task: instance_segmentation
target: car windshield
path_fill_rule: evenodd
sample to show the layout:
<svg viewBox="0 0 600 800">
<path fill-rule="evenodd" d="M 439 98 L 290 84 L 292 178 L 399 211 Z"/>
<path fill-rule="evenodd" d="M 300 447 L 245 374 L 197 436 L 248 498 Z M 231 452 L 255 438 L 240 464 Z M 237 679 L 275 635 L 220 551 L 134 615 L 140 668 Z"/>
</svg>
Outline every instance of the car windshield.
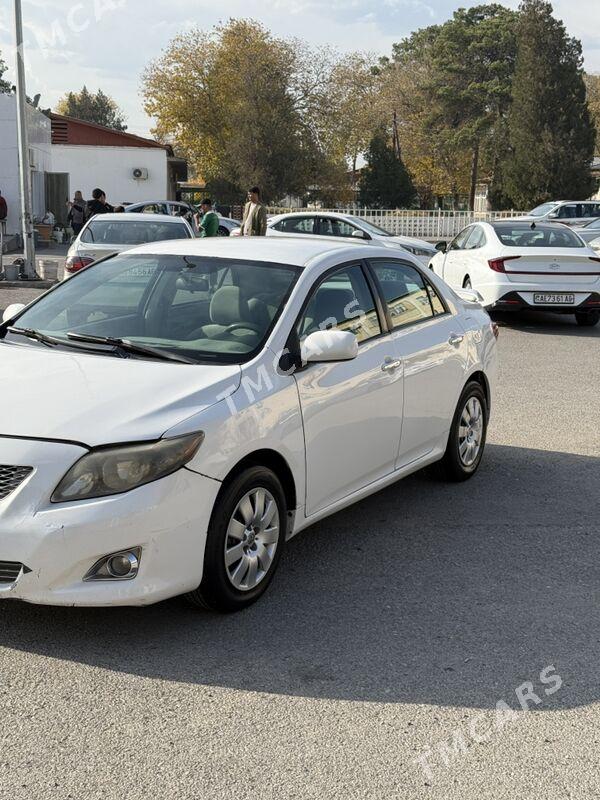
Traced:
<svg viewBox="0 0 600 800">
<path fill-rule="evenodd" d="M 582 226 L 588 229 L 600 229 L 600 219 L 594 219 Z"/>
<path fill-rule="evenodd" d="M 364 230 L 372 235 L 379 236 L 393 236 L 390 232 L 372 223 L 366 221 L 365 219 L 353 216 L 349 216 L 348 219 L 353 223 L 360 226 Z"/>
<path fill-rule="evenodd" d="M 299 268 L 277 264 L 195 256 L 121 254 L 108 259 L 77 274 L 46 295 L 17 319 L 15 327 L 32 331 L 76 345 L 66 334 L 116 338 L 153 348 L 200 363 L 243 363 L 260 350 L 282 310 L 300 272 Z M 7 332 L 8 339 L 17 335 Z"/>
<path fill-rule="evenodd" d="M 190 238 L 190 234 L 187 227 L 184 223 L 175 221 L 147 220 L 134 220 L 128 219 L 118 220 L 104 220 L 95 216 L 81 234 L 80 241 L 89 244 L 134 245 L 157 241 Z"/>
<path fill-rule="evenodd" d="M 508 247 L 529 248 L 543 247 L 566 248 L 580 248 L 585 247 L 584 242 L 566 226 L 557 225 L 533 226 L 529 223 L 508 223 L 492 225 L 502 244 Z"/>
<path fill-rule="evenodd" d="M 557 203 L 545 203 L 535 208 L 529 212 L 528 216 L 533 217 L 540 217 L 550 212 L 557 207 Z"/>
</svg>

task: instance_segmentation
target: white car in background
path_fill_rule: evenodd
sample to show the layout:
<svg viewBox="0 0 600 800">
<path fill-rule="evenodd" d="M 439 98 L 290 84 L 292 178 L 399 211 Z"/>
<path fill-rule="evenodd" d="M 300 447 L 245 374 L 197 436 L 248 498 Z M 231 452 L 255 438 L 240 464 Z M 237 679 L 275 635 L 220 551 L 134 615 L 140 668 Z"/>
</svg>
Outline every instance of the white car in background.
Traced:
<svg viewBox="0 0 600 800">
<path fill-rule="evenodd" d="M 517 220 L 473 224 L 464 229 L 447 247 L 442 242 L 438 247 L 439 251 L 431 261 L 430 268 L 455 289 L 472 289 L 480 294 L 484 307 L 508 311 L 533 308 L 565 314 L 574 314 L 578 325 L 593 326 L 600 322 L 600 256 L 569 228 L 555 223 L 539 223 Z"/>
<path fill-rule="evenodd" d="M 410 255 L 362 243 L 287 238 L 214 239 L 157 242 L 113 256 L 73 276 L 26 307 L 9 306 L 0 329 L 0 377 L 3 405 L 19 412 L 4 415 L 0 447 L 0 597 L 65 606 L 144 605 L 185 593 L 195 604 L 232 612 L 257 600 L 270 583 L 288 539 L 315 522 L 436 461 L 448 480 L 464 481 L 476 473 L 483 455 L 497 367 L 496 328 L 479 304 L 463 300 Z"/>
<path fill-rule="evenodd" d="M 410 237 L 393 235 L 384 229 L 357 216 L 347 214 L 328 212 L 301 212 L 278 215 L 270 218 L 267 225 L 267 235 L 312 235 L 359 239 L 380 246 L 384 246 L 409 252 L 427 265 L 436 252 L 435 247 L 426 241 Z"/>
<path fill-rule="evenodd" d="M 526 214 L 515 218 L 521 220 L 540 222 L 559 222 L 564 225 L 573 226 L 581 226 L 593 219 L 600 217 L 600 201 L 555 201 L 541 204 Z"/>
<path fill-rule="evenodd" d="M 97 260 L 145 243 L 167 240 L 194 238 L 194 232 L 185 218 L 166 215 L 139 213 L 120 213 L 96 215 L 90 219 L 72 244 L 67 254 L 64 277 L 66 278 Z"/>
</svg>

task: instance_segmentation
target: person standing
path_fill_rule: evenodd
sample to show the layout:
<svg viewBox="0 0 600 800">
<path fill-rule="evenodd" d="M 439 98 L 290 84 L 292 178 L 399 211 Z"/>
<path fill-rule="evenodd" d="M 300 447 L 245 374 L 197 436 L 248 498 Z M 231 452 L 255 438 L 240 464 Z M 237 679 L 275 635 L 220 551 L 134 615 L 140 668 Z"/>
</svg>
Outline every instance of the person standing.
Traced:
<svg viewBox="0 0 600 800">
<path fill-rule="evenodd" d="M 199 238 L 205 238 L 218 236 L 219 224 L 219 219 L 217 213 L 213 210 L 211 198 L 205 198 L 200 205 L 202 212 L 202 217 L 198 224 Z"/>
<path fill-rule="evenodd" d="M 8 211 L 7 204 L 5 199 L 2 195 L 0 190 L 0 222 L 4 222 L 7 218 Z"/>
<path fill-rule="evenodd" d="M 241 230 L 241 235 L 246 236 L 265 236 L 267 228 L 267 216 L 266 209 L 260 200 L 260 191 L 259 187 L 255 186 L 248 193 L 248 201 L 245 206 Z"/>
<path fill-rule="evenodd" d="M 85 222 L 86 212 L 86 203 L 80 190 L 75 192 L 73 201 L 67 203 L 69 208 L 68 217 L 68 221 L 73 231 L 75 237 L 77 237 L 81 231 Z"/>
<path fill-rule="evenodd" d="M 107 203 L 105 192 L 99 188 L 95 188 L 92 193 L 92 200 L 88 201 L 87 206 L 87 217 L 88 219 L 98 214 L 113 213 L 114 209 L 111 205 Z"/>
</svg>

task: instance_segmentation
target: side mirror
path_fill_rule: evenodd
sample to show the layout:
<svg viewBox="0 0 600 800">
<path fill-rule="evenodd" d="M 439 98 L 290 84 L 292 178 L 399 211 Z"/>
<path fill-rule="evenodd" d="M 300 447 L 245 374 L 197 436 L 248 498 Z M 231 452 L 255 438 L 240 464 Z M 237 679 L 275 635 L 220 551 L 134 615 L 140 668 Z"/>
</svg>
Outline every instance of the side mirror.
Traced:
<svg viewBox="0 0 600 800">
<path fill-rule="evenodd" d="M 20 303 L 16 303 L 8 306 L 4 311 L 2 319 L 3 323 L 8 322 L 16 316 L 26 307 L 25 304 Z"/>
<path fill-rule="evenodd" d="M 435 249 L 439 252 L 444 253 L 446 253 L 448 247 L 446 242 L 444 241 L 440 241 L 435 245 Z"/>
<path fill-rule="evenodd" d="M 558 211 L 554 211 L 549 214 L 548 215 L 548 219 L 558 219 L 559 215 Z"/>
<path fill-rule="evenodd" d="M 356 335 L 347 331 L 329 330 L 313 332 L 305 339 L 301 346 L 301 363 L 336 362 L 354 360 L 358 354 L 358 341 Z"/>
<path fill-rule="evenodd" d="M 462 300 L 472 303 L 483 304 L 484 299 L 480 293 L 475 290 L 471 289 L 462 288 L 460 289 L 456 289 L 454 290 Z"/>
<path fill-rule="evenodd" d="M 370 239 L 370 236 L 365 232 L 361 230 L 354 230 L 352 234 L 352 238 L 355 238 L 365 240 Z"/>
</svg>

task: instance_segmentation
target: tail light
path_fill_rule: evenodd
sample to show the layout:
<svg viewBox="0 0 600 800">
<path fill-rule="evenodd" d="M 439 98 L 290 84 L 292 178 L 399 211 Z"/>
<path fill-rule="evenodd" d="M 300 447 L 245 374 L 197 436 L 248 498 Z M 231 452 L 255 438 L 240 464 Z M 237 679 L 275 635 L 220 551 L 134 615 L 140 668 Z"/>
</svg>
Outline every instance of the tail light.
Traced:
<svg viewBox="0 0 600 800">
<path fill-rule="evenodd" d="M 505 262 L 521 258 L 521 256 L 509 256 L 502 258 L 488 260 L 488 264 L 491 270 L 500 273 L 506 273 Z"/>
<path fill-rule="evenodd" d="M 70 273 L 74 273 L 93 263 L 94 259 L 89 257 L 72 256 L 67 258 L 65 265 L 65 270 Z"/>
</svg>

